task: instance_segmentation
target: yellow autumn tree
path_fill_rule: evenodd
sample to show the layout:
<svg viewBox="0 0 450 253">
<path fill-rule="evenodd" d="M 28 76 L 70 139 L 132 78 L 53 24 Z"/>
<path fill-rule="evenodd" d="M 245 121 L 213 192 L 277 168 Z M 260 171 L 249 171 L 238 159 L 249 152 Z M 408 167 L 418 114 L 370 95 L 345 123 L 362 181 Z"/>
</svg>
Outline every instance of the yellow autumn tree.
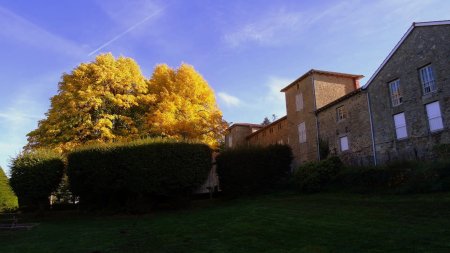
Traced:
<svg viewBox="0 0 450 253">
<path fill-rule="evenodd" d="M 216 102 L 214 92 L 204 79 L 191 65 L 183 64 L 177 69 L 173 69 L 164 64 L 157 65 L 148 83 L 150 92 L 156 96 L 156 100 L 147 116 L 147 120 L 150 133 L 154 134 L 182 140 L 191 140 L 200 141 L 208 144 L 213 147 L 217 146 L 219 141 L 223 136 L 223 132 L 227 126 L 225 121 L 222 118 L 222 113 L 218 108 Z"/>
<path fill-rule="evenodd" d="M 62 79 L 59 84 L 58 94 L 51 98 L 51 107 L 46 114 L 47 117 L 38 123 L 38 128 L 28 134 L 28 142 L 27 149 L 32 149 L 42 147 L 52 148 L 62 152 L 71 149 L 81 144 L 93 142 L 109 142 L 119 140 L 129 140 L 137 138 L 147 129 L 145 115 L 149 110 L 149 105 L 154 101 L 155 97 L 149 93 L 146 81 L 137 63 L 131 58 L 120 57 L 116 59 L 110 54 L 101 54 L 93 62 L 81 64 L 68 74 L 63 74 Z"/>
</svg>

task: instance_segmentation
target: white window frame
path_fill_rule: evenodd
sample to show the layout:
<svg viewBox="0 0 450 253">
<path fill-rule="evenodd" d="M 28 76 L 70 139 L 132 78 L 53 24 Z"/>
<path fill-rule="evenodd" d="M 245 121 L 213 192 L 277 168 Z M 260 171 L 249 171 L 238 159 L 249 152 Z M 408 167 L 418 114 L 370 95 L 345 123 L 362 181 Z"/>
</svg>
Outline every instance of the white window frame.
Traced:
<svg viewBox="0 0 450 253">
<path fill-rule="evenodd" d="M 337 107 L 336 110 L 336 114 L 337 120 L 338 122 L 343 120 L 347 118 L 347 116 L 344 105 Z"/>
<path fill-rule="evenodd" d="M 406 123 L 405 115 L 403 111 L 402 113 L 400 113 L 393 115 L 394 124 L 396 133 L 396 136 L 398 140 L 408 138 L 407 128 Z"/>
<path fill-rule="evenodd" d="M 348 136 L 346 135 L 347 136 L 343 136 L 339 137 L 339 141 L 341 153 L 342 152 L 349 150 L 349 145 Z"/>
<path fill-rule="evenodd" d="M 298 111 L 302 110 L 304 106 L 303 101 L 303 97 L 302 93 L 298 93 L 298 95 L 297 93 L 295 97 L 296 107 L 296 111 Z"/>
<path fill-rule="evenodd" d="M 298 127 L 299 143 L 305 143 L 306 141 L 306 129 L 305 122 L 303 122 L 299 124 Z"/>
<path fill-rule="evenodd" d="M 435 132 L 444 129 L 443 121 L 441 112 L 440 107 L 439 101 L 436 101 L 425 105 L 427 114 L 430 132 Z"/>
<path fill-rule="evenodd" d="M 228 137 L 228 147 L 230 147 L 231 149 L 232 145 L 232 137 L 230 134 Z"/>
<path fill-rule="evenodd" d="M 391 97 L 392 106 L 397 106 L 401 104 L 402 104 L 402 96 L 400 90 L 400 79 L 397 79 L 389 83 L 389 89 Z"/>
<path fill-rule="evenodd" d="M 426 66 L 419 69 L 419 75 L 424 95 L 435 92 L 437 90 L 435 78 L 432 66 L 430 64 Z"/>
</svg>

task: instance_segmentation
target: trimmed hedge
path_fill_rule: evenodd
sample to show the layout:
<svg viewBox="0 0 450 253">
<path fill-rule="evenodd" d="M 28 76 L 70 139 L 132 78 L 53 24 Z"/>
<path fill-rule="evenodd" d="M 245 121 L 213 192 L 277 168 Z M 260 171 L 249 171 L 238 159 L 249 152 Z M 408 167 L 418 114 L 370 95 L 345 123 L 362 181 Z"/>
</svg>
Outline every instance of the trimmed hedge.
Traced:
<svg viewBox="0 0 450 253">
<path fill-rule="evenodd" d="M 285 145 L 272 145 L 265 147 L 245 147 L 227 150 L 223 152 L 216 158 L 217 164 L 217 170 L 220 181 L 220 187 L 225 195 L 232 196 L 236 196 L 248 194 L 253 194 L 267 191 L 273 189 L 280 181 L 288 176 L 291 168 L 292 156 L 292 152 L 289 146 Z"/>
<path fill-rule="evenodd" d="M 42 210 L 49 205 L 49 200 L 48 198 L 58 187 L 64 172 L 64 162 L 62 156 L 52 151 L 46 150 L 38 150 L 30 152 L 23 153 L 12 160 L 10 185 L 16 194 L 18 198 L 20 208 L 31 210 L 40 209 Z"/>
<path fill-rule="evenodd" d="M 147 211 L 162 198 L 179 199 L 185 200 L 189 195 L 205 181 L 211 168 L 211 160 L 212 150 L 206 145 L 200 144 L 165 142 L 158 142 L 151 140 L 130 143 L 87 147 L 68 154 L 68 175 L 72 193 L 80 198 L 80 206 L 92 209 L 106 209 L 122 211 Z"/>
<path fill-rule="evenodd" d="M 304 192 L 317 192 L 321 191 L 334 181 L 338 174 L 342 170 L 343 164 L 338 157 L 330 157 L 330 158 L 323 160 L 319 162 L 310 162 L 303 165 L 295 172 L 294 177 L 294 181 L 296 186 L 299 191 Z"/>
<path fill-rule="evenodd" d="M 2 212 L 6 212 L 13 211 L 18 208 L 18 202 L 17 197 L 14 193 L 9 184 L 9 181 L 6 175 L 1 167 L 0 168 L 0 213 Z"/>
</svg>

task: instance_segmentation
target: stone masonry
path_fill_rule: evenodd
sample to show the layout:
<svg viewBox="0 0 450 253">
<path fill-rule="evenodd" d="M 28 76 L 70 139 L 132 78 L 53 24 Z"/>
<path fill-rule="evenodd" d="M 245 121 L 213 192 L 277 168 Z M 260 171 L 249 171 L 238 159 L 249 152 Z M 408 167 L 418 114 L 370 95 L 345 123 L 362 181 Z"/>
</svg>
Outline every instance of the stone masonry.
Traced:
<svg viewBox="0 0 450 253">
<path fill-rule="evenodd" d="M 414 159 L 425 159 L 432 158 L 432 147 L 440 143 L 450 143 L 450 134 L 449 130 L 450 122 L 450 24 L 442 25 L 418 26 L 413 29 L 367 86 L 370 98 L 374 129 L 374 133 L 377 159 L 382 164 L 393 160 Z M 431 132 L 425 105 L 435 101 L 439 102 L 444 127 L 441 131 Z M 436 91 L 424 94 L 419 74 L 419 69 L 429 64 L 433 69 L 436 86 Z M 399 140 L 397 139 L 393 116 L 400 113 L 404 113 L 406 124 L 407 137 Z M 394 80 L 399 80 L 402 103 L 396 106 L 392 105 L 389 83 Z"/>
</svg>

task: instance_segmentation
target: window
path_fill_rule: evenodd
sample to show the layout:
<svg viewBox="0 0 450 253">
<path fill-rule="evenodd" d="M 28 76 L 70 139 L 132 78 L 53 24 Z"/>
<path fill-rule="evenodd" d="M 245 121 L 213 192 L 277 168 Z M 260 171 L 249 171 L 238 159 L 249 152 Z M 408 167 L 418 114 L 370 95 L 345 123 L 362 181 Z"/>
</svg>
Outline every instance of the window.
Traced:
<svg viewBox="0 0 450 253">
<path fill-rule="evenodd" d="M 437 101 L 426 105 L 426 109 L 428 117 L 429 125 L 431 133 L 432 132 L 440 130 L 444 128 L 440 109 L 439 102 Z"/>
<path fill-rule="evenodd" d="M 228 136 L 228 147 L 232 147 L 232 136 L 230 136 L 232 135 Z"/>
<path fill-rule="evenodd" d="M 295 98 L 296 104 L 296 111 L 299 111 L 303 109 L 303 98 L 302 93 L 298 93 L 300 94 L 296 94 Z"/>
<path fill-rule="evenodd" d="M 419 68 L 419 73 L 420 79 L 423 89 L 423 95 L 436 91 L 436 84 L 432 67 L 431 65 L 428 65 L 424 67 L 420 69 Z"/>
<path fill-rule="evenodd" d="M 395 106 L 400 105 L 402 102 L 402 97 L 400 91 L 400 80 L 398 79 L 389 83 L 391 97 L 392 105 Z"/>
<path fill-rule="evenodd" d="M 407 133 L 406 124 L 404 113 L 401 113 L 394 115 L 394 121 L 396 133 L 397 139 L 402 139 L 407 137 Z"/>
<path fill-rule="evenodd" d="M 346 118 L 347 117 L 344 106 L 341 106 L 336 108 L 337 121 L 340 121 Z"/>
<path fill-rule="evenodd" d="M 339 138 L 341 151 L 345 151 L 349 149 L 348 141 L 348 137 L 346 136 L 341 137 Z"/>
<path fill-rule="evenodd" d="M 305 143 L 306 141 L 306 131 L 305 122 L 303 122 L 298 125 L 299 142 L 301 143 Z"/>
</svg>

